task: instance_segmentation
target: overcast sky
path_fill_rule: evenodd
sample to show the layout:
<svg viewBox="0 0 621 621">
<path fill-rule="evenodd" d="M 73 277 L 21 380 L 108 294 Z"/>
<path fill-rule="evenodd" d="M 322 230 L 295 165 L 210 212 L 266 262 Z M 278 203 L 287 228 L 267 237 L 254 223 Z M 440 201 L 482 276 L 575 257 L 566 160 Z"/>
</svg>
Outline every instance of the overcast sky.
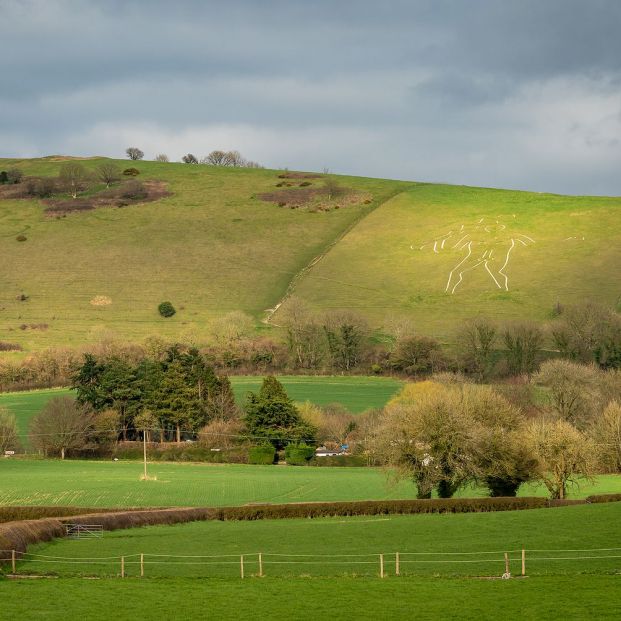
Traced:
<svg viewBox="0 0 621 621">
<path fill-rule="evenodd" d="M 126 146 L 140 146 L 149 159 L 161 151 L 176 160 L 189 151 L 200 157 L 215 149 L 235 149 L 267 166 L 395 178 L 585 194 L 621 194 L 621 0 L 304 0 L 211 0 L 0 0 L 0 156 L 36 156 L 54 154 L 123 156 Z"/>
</svg>

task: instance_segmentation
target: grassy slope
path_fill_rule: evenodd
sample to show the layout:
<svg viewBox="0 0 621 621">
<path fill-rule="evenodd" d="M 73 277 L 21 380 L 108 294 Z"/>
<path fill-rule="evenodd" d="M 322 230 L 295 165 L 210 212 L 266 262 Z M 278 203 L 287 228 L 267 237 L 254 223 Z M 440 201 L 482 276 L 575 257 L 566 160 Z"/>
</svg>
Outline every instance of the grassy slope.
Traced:
<svg viewBox="0 0 621 621">
<path fill-rule="evenodd" d="M 140 179 L 158 178 L 169 182 L 173 196 L 157 202 L 120 209 L 102 209 L 57 220 L 45 217 L 39 201 L 1 201 L 0 211 L 0 340 L 18 342 L 29 350 L 54 345 L 74 345 L 96 340 L 108 331 L 134 340 L 155 333 L 187 340 L 200 340 L 205 337 L 207 321 L 217 315 L 238 309 L 259 317 L 279 300 L 293 276 L 359 218 L 406 185 L 399 182 L 359 178 L 342 178 L 342 184 L 372 194 L 374 203 L 322 213 L 283 209 L 252 197 L 257 193 L 274 189 L 279 171 L 218 168 L 148 162 L 131 163 L 142 172 Z M 0 168 L 18 165 L 27 174 L 56 175 L 62 162 L 48 160 L 0 160 Z M 163 320 L 157 313 L 157 305 L 164 300 L 171 300 L 179 311 L 173 319 Z M 95 308 L 88 302 L 100 294 L 112 298 L 112 306 Z M 49 324 L 48 330 L 19 330 L 21 324 Z M 21 292 L 31 296 L 27 302 L 19 302 L 16 298 Z M 83 165 L 93 168 L 102 160 L 86 160 Z M 24 243 L 14 241 L 21 232 L 29 239 Z"/>
<path fill-rule="evenodd" d="M 401 552 L 403 574 L 454 576 L 462 575 L 497 576 L 504 572 L 503 550 L 510 553 L 510 568 L 515 575 L 520 573 L 520 550 L 525 547 L 528 575 L 585 573 L 617 570 L 619 566 L 619 558 L 606 558 L 619 552 L 601 550 L 613 547 L 621 534 L 621 503 L 600 505 L 585 505 L 562 508 L 490 513 L 330 518 L 228 522 L 215 521 L 114 531 L 106 534 L 104 540 L 74 540 L 60 539 L 30 547 L 29 554 L 78 559 L 108 557 L 112 562 L 95 566 L 73 565 L 53 565 L 31 558 L 20 566 L 23 572 L 101 575 L 114 575 L 118 570 L 118 557 L 143 554 L 187 556 L 198 555 L 246 555 L 248 575 L 258 572 L 256 553 L 263 552 L 265 573 L 269 576 L 297 575 L 308 573 L 313 576 L 353 574 L 378 575 L 378 554 L 384 553 L 387 574 L 394 575 L 395 551 Z M 146 574 L 152 577 L 239 576 L 239 566 L 226 564 L 201 566 L 180 564 L 190 559 L 178 558 L 179 564 L 147 564 Z M 128 575 L 137 575 L 136 558 L 128 559 Z M 584 555 L 601 557 L 594 559 L 577 559 Z M 412 552 L 423 553 L 446 553 L 411 556 Z M 568 552 L 577 548 L 591 552 Z M 589 523 L 588 532 L 582 527 Z M 323 557 L 325 564 L 317 563 Z"/>
<path fill-rule="evenodd" d="M 575 197 L 464 187 L 420 184 L 393 198 L 362 220 L 299 284 L 295 293 L 319 309 L 339 307 L 356 308 L 378 324 L 388 313 L 409 316 L 421 332 L 444 335 L 454 330 L 456 321 L 480 313 L 500 319 L 529 318 L 540 320 L 548 318 L 555 302 L 572 303 L 590 298 L 615 307 L 621 295 L 617 274 L 621 268 L 621 198 Z M 481 265 L 467 274 L 453 296 L 444 292 L 449 272 L 466 253 L 450 247 L 464 235 L 459 234 L 461 226 L 477 240 L 492 242 L 494 236 L 475 228 L 482 217 L 484 225 L 499 222 L 507 227 L 498 233 L 500 245 L 493 245 L 495 257 L 505 257 L 512 236 L 523 232 L 537 242 L 527 247 L 518 244 L 505 271 L 509 278 L 509 292 L 499 290 Z M 460 235 L 447 242 L 444 250 L 434 253 L 432 243 L 419 251 L 420 246 L 451 230 Z M 480 245 L 472 253 L 481 254 L 485 247 Z"/>
<path fill-rule="evenodd" d="M 401 388 L 402 382 L 393 378 L 370 377 L 316 376 L 281 376 L 280 379 L 292 399 L 299 402 L 310 401 L 319 405 L 339 403 L 352 412 L 358 413 L 370 408 L 381 408 Z M 21 434 L 27 435 L 29 420 L 41 410 L 51 397 L 74 394 L 69 389 L 51 389 L 0 394 L 0 407 L 5 407 L 16 416 Z M 257 391 L 260 387 L 263 378 L 252 376 L 231 376 L 231 381 L 238 404 L 243 404 L 248 391 Z"/>
<path fill-rule="evenodd" d="M 157 476 L 157 481 L 145 482 L 139 480 L 142 470 L 141 462 L 114 462 L 0 459 L 0 505 L 69 505 L 95 507 L 170 506 L 218 506 L 262 502 L 278 503 L 316 501 L 337 501 L 415 497 L 415 486 L 408 481 L 391 482 L 382 470 L 373 468 L 345 468 L 192 464 L 159 462 L 149 465 L 149 474 Z M 617 493 L 621 491 L 621 475 L 601 475 L 594 485 L 584 485 L 578 490 L 571 490 L 576 497 L 597 493 Z M 525 485 L 520 491 L 521 495 L 547 495 L 545 489 Z M 484 489 L 464 489 L 459 494 L 463 496 L 486 495 Z"/>
</svg>

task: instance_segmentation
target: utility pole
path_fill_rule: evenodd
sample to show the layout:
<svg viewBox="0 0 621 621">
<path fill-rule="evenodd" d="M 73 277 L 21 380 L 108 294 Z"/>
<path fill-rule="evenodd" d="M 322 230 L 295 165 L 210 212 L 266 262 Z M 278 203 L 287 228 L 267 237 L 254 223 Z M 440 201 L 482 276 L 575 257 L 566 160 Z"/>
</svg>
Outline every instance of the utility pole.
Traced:
<svg viewBox="0 0 621 621">
<path fill-rule="evenodd" d="M 147 455 L 146 434 L 146 427 L 143 431 L 143 450 L 144 472 L 144 480 L 146 481 L 148 480 L 147 475 Z"/>
</svg>

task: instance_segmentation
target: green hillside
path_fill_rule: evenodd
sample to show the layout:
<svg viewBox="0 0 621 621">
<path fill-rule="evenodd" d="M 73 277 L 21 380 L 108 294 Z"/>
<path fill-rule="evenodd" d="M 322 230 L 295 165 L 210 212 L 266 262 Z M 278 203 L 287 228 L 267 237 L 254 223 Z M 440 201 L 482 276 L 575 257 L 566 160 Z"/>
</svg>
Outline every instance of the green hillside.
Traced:
<svg viewBox="0 0 621 621">
<path fill-rule="evenodd" d="M 548 318 L 554 304 L 593 299 L 616 307 L 621 293 L 617 275 L 621 267 L 621 198 L 573 197 L 350 177 L 329 176 L 358 198 L 354 201 L 332 196 L 327 209 L 294 209 L 258 198 L 262 194 L 322 188 L 325 178 L 291 178 L 283 189 L 281 171 L 126 161 L 116 162 L 122 169 L 131 165 L 140 170 L 139 180 L 163 182 L 171 194 L 160 200 L 118 208 L 107 207 L 59 217 L 47 214 L 42 200 L 0 199 L 0 341 L 20 344 L 27 352 L 51 346 L 92 343 L 111 333 L 122 339 L 140 340 L 152 334 L 201 343 L 208 334 L 210 320 L 236 309 L 252 315 L 263 330 L 270 330 L 259 322 L 292 290 L 318 310 L 349 308 L 363 312 L 377 328 L 389 314 L 412 317 L 419 331 L 440 336 L 451 333 L 457 320 L 483 312 L 498 318 Z M 52 157 L 33 160 L 0 160 L 0 170 L 18 166 L 26 175 L 57 176 L 64 158 Z M 178 311 L 174 318 L 162 319 L 156 306 L 169 299 Z M 104 160 L 94 157 L 80 162 L 92 171 Z"/>
<path fill-rule="evenodd" d="M 282 208 L 254 197 L 259 193 L 276 191 L 281 171 L 215 167 L 168 163 L 119 161 L 120 168 L 134 166 L 141 171 L 140 180 L 158 179 L 167 183 L 172 196 L 153 202 L 119 209 L 103 208 L 58 219 L 44 214 L 44 205 L 38 200 L 0 200 L 0 340 L 19 343 L 27 350 L 62 344 L 72 345 L 97 340 L 109 330 L 121 337 L 139 339 L 151 334 L 202 339 L 210 318 L 239 309 L 259 318 L 280 299 L 293 277 L 363 215 L 405 186 L 401 182 L 358 178 L 339 178 L 339 183 L 369 197 L 372 202 L 349 205 L 327 212 Z M 35 160 L 0 160 L 0 170 L 17 166 L 27 175 L 57 175 L 63 162 L 60 157 Z M 157 305 L 169 299 L 180 312 L 167 321 L 158 316 Z M 94 306 L 90 301 L 101 295 L 112 300 L 108 306 Z M 95 158 L 80 162 L 93 171 L 102 160 Z M 28 237 L 26 242 L 15 241 L 20 233 Z M 25 303 L 17 299 L 22 293 L 30 297 Z M 311 179 L 312 185 L 323 185 L 322 179 Z"/>
<path fill-rule="evenodd" d="M 621 198 L 576 197 L 454 186 L 421 184 L 414 186 L 383 204 L 353 229 L 297 286 L 295 293 L 318 309 L 341 307 L 356 309 L 368 316 L 376 324 L 390 313 L 411 317 L 417 329 L 428 334 L 445 335 L 453 332 L 457 320 L 483 314 L 500 319 L 548 319 L 556 302 L 575 303 L 588 299 L 617 307 L 621 296 L 621 286 L 618 276 L 621 266 Z"/>
</svg>

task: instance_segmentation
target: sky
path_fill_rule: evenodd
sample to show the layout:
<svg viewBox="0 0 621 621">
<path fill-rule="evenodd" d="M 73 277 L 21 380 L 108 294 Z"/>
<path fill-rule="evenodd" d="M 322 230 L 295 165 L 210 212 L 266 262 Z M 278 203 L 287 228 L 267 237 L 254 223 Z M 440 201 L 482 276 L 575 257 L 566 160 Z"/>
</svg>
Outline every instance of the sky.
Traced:
<svg viewBox="0 0 621 621">
<path fill-rule="evenodd" d="M 260 0 L 140 0 L 0 0 L 0 157 L 31 157 L 55 154 L 123 157 L 126 146 L 140 147 L 148 160 L 163 152 L 176 162 L 188 151 L 200 157 L 215 149 L 234 149 L 265 166 L 390 178 L 578 194 L 621 195 L 621 2 L 617 0 Z"/>
</svg>

